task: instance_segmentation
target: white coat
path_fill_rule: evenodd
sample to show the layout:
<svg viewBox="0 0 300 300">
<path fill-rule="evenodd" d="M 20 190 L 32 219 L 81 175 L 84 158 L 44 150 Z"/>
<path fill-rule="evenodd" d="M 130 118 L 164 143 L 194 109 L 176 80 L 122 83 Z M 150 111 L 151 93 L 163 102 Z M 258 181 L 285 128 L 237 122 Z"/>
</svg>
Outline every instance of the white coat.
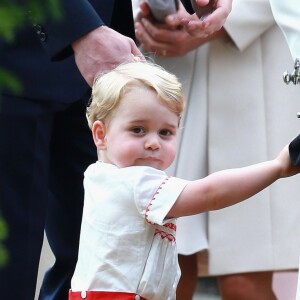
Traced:
<svg viewBox="0 0 300 300">
<path fill-rule="evenodd" d="M 274 16 L 277 23 L 282 30 L 286 38 L 291 51 L 292 55 L 294 59 L 300 58 L 300 4 L 298 0 L 290 0 L 286 1 L 278 0 L 270 0 L 271 5 Z"/>
<path fill-rule="evenodd" d="M 295 116 L 300 109 L 299 94 L 297 87 L 284 85 L 282 78 L 283 72 L 294 64 L 282 33 L 275 23 L 268 0 L 234 0 L 232 11 L 224 26 L 234 43 L 218 41 L 202 46 L 182 58 L 170 59 L 159 58 L 157 62 L 178 75 L 183 82 L 188 101 L 188 105 L 183 123 L 182 135 L 177 160 L 170 172 L 182 178 L 195 179 L 222 169 L 243 166 L 274 158 L 285 144 L 289 143 L 299 132 L 300 122 Z M 208 213 L 209 273 L 213 275 L 256 271 L 297 269 L 300 249 L 300 231 L 299 222 L 300 216 L 299 177 L 284 179 L 243 203 L 218 211 Z M 205 236 L 205 221 L 203 217 L 183 218 L 178 222 L 177 242 L 180 253 L 190 254 L 206 247 Z"/>
</svg>

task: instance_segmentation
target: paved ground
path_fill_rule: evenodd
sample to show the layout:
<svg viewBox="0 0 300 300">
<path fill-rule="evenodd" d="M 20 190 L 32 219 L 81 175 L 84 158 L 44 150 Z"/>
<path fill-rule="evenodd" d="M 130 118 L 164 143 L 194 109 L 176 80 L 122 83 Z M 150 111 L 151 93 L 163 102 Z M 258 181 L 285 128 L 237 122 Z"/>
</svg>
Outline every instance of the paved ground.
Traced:
<svg viewBox="0 0 300 300">
<path fill-rule="evenodd" d="M 196 292 L 193 298 L 193 300 L 219 300 L 221 299 L 219 295 L 217 287 L 215 278 L 199 278 Z"/>
</svg>

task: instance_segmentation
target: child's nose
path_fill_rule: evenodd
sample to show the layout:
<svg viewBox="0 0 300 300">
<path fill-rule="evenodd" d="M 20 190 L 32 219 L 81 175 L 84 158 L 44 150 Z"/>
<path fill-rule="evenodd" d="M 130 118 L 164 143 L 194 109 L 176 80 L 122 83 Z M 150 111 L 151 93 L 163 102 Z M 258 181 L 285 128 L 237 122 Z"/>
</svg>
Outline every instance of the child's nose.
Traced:
<svg viewBox="0 0 300 300">
<path fill-rule="evenodd" d="M 156 135 L 153 134 L 148 136 L 145 142 L 145 148 L 147 149 L 156 150 L 160 148 L 160 144 L 159 137 Z"/>
</svg>

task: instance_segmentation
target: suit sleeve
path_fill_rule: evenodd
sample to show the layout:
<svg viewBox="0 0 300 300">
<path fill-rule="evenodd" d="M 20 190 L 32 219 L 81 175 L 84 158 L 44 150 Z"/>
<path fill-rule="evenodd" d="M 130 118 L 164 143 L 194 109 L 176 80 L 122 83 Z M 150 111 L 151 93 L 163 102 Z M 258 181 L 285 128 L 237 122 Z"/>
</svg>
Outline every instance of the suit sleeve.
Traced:
<svg viewBox="0 0 300 300">
<path fill-rule="evenodd" d="M 235 45 L 239 51 L 243 51 L 272 26 L 275 24 L 270 5 L 268 0 L 234 0 L 232 3 L 232 10 L 229 16 L 224 25 L 225 29 L 230 36 Z"/>
<path fill-rule="evenodd" d="M 82 36 L 96 28 L 105 24 L 105 20 L 98 14 L 94 7 L 89 1 L 83 0 L 64 0 L 60 2 L 62 13 L 62 18 L 57 21 L 49 19 L 42 24 L 35 24 L 35 29 L 46 51 L 52 60 L 60 60 L 72 54 L 71 43 Z M 111 4 L 111 12 L 113 8 L 113 4 Z M 108 6 L 105 11 L 110 9 Z M 97 1 L 108 3 L 106 1 Z"/>
</svg>

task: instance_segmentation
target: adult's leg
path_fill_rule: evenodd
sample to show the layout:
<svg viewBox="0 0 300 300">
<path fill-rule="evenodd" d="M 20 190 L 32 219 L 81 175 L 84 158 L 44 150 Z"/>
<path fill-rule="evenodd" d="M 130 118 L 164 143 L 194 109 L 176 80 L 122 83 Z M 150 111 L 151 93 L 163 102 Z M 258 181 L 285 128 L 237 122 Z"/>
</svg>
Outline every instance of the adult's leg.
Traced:
<svg viewBox="0 0 300 300">
<path fill-rule="evenodd" d="M 218 279 L 218 283 L 221 296 L 223 300 L 276 300 L 276 297 L 272 289 L 272 282 L 273 272 L 270 271 L 266 272 L 262 272 L 244 273 L 231 275 L 219 276 Z"/>
<path fill-rule="evenodd" d="M 194 292 L 195 292 L 197 281 L 197 254 L 193 254 L 191 255 L 178 255 L 179 264 L 181 269 L 181 277 L 177 288 L 176 297 L 177 300 L 192 300 Z"/>
<path fill-rule="evenodd" d="M 46 273 L 41 288 L 39 299 L 49 299 L 64 300 L 68 298 L 68 292 L 70 288 L 70 282 L 73 274 L 77 259 L 80 229 L 83 204 L 83 174 L 88 165 L 96 161 L 96 149 L 93 141 L 91 132 L 88 127 L 85 115 L 85 104 L 88 99 L 84 99 L 71 105 L 68 109 L 57 114 L 55 120 L 51 145 L 51 166 L 49 196 L 49 203 L 47 208 L 46 227 L 46 234 L 51 248 L 55 257 L 55 263 Z"/>
<path fill-rule="evenodd" d="M 48 108 L 41 104 L 23 99 L 2 95 L 0 110 L 0 211 L 7 224 L 8 230 L 8 237 L 2 242 L 9 254 L 9 260 L 5 266 L 0 266 L 0 273 L 1 299 L 15 299 L 30 300 L 34 299 L 36 282 L 40 255 L 43 239 L 48 180 L 49 137 L 51 133 L 52 121 L 51 114 L 47 114 Z"/>
</svg>

